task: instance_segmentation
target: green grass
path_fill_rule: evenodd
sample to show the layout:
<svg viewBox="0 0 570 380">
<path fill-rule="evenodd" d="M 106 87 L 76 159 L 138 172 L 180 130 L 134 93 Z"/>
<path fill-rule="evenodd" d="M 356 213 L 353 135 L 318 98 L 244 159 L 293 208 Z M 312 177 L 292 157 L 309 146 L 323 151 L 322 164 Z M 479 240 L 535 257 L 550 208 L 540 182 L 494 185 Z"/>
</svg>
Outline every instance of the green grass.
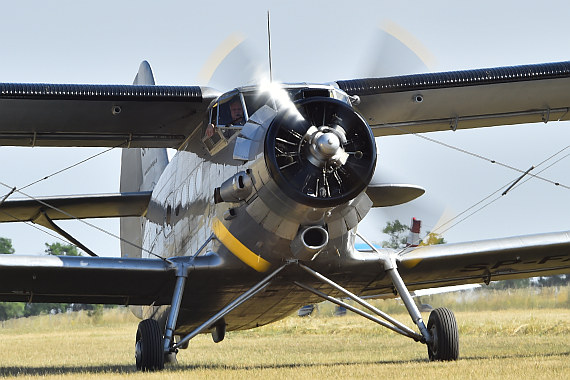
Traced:
<svg viewBox="0 0 570 380">
<path fill-rule="evenodd" d="M 290 378 L 431 378 L 522 379 L 534 378 L 565 379 L 570 371 L 570 307 L 544 307 L 518 308 L 510 306 L 505 310 L 458 311 L 456 315 L 460 332 L 460 361 L 447 363 L 429 363 L 425 346 L 398 335 L 353 314 L 342 317 L 331 317 L 332 305 L 320 304 L 317 315 L 306 318 L 290 317 L 271 325 L 248 331 L 228 333 L 224 342 L 214 344 L 209 335 L 200 335 L 191 341 L 190 348 L 179 353 L 179 364 L 159 373 L 141 374 L 134 370 L 134 337 L 138 321 L 123 309 L 108 310 L 97 320 L 84 314 L 45 316 L 8 321 L 0 331 L 0 377 L 61 379 L 84 378 L 122 378 L 126 377 L 168 379 L 207 378 L 211 379 Z M 396 300 L 375 302 L 378 306 L 399 307 L 398 319 L 411 326 L 410 320 Z M 526 294 L 522 291 L 510 292 L 498 292 L 499 298 L 517 298 L 525 305 Z M 541 298 L 558 297 L 559 292 L 551 291 L 550 296 L 542 293 Z M 448 304 L 452 309 L 465 303 L 461 294 L 457 305 Z M 492 305 L 491 296 L 483 304 Z"/>
</svg>

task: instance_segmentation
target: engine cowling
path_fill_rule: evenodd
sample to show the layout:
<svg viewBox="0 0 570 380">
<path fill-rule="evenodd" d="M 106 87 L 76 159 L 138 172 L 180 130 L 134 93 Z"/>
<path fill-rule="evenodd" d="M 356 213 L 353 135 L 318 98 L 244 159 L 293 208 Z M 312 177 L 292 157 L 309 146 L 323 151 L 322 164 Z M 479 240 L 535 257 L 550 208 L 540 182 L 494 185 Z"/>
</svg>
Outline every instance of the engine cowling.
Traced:
<svg viewBox="0 0 570 380">
<path fill-rule="evenodd" d="M 264 142 L 265 160 L 271 176 L 283 192 L 297 202 L 314 208 L 333 207 L 349 201 L 361 193 L 369 183 L 374 173 L 376 162 L 376 147 L 373 134 L 364 119 L 349 105 L 339 100 L 322 97 L 313 97 L 293 103 L 291 107 L 286 107 L 280 110 L 271 123 Z"/>
</svg>

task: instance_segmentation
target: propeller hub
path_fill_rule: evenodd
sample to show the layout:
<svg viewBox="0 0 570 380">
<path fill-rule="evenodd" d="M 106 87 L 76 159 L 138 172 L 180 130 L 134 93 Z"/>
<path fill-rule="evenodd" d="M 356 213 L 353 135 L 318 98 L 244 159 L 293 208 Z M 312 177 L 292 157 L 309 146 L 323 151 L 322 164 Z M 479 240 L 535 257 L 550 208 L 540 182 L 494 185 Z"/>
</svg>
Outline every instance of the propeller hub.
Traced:
<svg viewBox="0 0 570 380">
<path fill-rule="evenodd" d="M 348 156 L 342 146 L 342 141 L 347 139 L 343 136 L 340 136 L 341 132 L 337 131 L 326 126 L 323 126 L 318 129 L 314 127 L 309 128 L 305 137 L 309 142 L 309 153 L 306 158 L 314 165 L 318 167 L 330 166 L 337 167 L 344 164 Z"/>
<path fill-rule="evenodd" d="M 315 143 L 315 147 L 318 152 L 324 157 L 330 158 L 335 155 L 340 148 L 340 140 L 334 133 L 329 132 L 322 134 L 316 139 Z"/>
</svg>

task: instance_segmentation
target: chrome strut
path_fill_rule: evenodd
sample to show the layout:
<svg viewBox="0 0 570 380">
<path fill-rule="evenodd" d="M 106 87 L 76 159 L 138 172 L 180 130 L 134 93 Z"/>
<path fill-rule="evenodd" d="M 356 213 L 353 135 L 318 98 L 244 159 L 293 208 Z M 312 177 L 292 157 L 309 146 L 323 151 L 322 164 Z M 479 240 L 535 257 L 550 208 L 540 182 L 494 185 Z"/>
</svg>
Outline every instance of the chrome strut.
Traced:
<svg viewBox="0 0 570 380">
<path fill-rule="evenodd" d="M 171 344 L 173 340 L 173 334 L 175 329 L 180 307 L 185 285 L 188 275 L 188 264 L 183 262 L 177 264 L 176 273 L 177 278 L 176 282 L 171 306 L 166 325 L 163 346 L 164 353 L 167 354 L 171 352 L 176 352 L 175 348 L 171 348 Z"/>
<path fill-rule="evenodd" d="M 165 260 L 176 267 L 176 282 L 170 309 L 165 329 L 165 334 L 163 344 L 163 350 L 165 354 L 176 352 L 176 348 L 171 346 L 173 338 L 181 303 L 188 274 L 189 262 L 175 262 L 169 259 Z M 213 232 L 200 248 L 189 258 L 191 263 L 202 251 L 213 238 Z"/>
<path fill-rule="evenodd" d="M 390 277 L 400 297 L 404 303 L 413 321 L 418 327 L 421 333 L 422 337 L 421 341 L 424 343 L 430 343 L 432 340 L 432 336 L 428 331 L 424 323 L 420 312 L 398 271 L 395 256 L 380 252 L 377 248 L 372 245 L 367 239 L 363 237 L 360 233 L 356 232 L 356 235 L 364 241 L 374 252 L 378 254 L 383 264 L 385 271 Z"/>
<path fill-rule="evenodd" d="M 216 322 L 236 308 L 248 300 L 267 287 L 272 279 L 287 266 L 291 263 L 287 262 L 267 276 L 255 285 L 231 302 L 217 313 L 194 330 L 172 346 L 168 351 L 174 351 L 179 347 L 180 347 L 200 333 L 209 328 Z"/>
<path fill-rule="evenodd" d="M 369 303 L 360 297 L 354 294 L 321 274 L 298 262 L 299 267 L 320 280 L 328 284 L 342 293 L 348 298 L 356 302 L 389 322 L 389 323 L 384 322 L 373 316 L 325 294 L 317 290 L 298 282 L 294 282 L 296 285 L 338 305 L 343 306 L 352 311 L 379 324 L 405 336 L 409 337 L 417 341 L 422 341 L 424 337 L 380 310 Z"/>
<path fill-rule="evenodd" d="M 345 308 L 374 322 L 395 332 L 411 338 L 417 340 L 422 337 L 416 333 L 412 330 L 403 325 L 405 329 L 401 329 L 393 324 L 384 321 L 370 314 L 363 311 L 340 300 L 330 296 L 318 290 L 299 282 L 295 281 L 294 280 L 294 284 L 322 298 Z M 390 320 L 392 319 L 388 317 Z"/>
</svg>

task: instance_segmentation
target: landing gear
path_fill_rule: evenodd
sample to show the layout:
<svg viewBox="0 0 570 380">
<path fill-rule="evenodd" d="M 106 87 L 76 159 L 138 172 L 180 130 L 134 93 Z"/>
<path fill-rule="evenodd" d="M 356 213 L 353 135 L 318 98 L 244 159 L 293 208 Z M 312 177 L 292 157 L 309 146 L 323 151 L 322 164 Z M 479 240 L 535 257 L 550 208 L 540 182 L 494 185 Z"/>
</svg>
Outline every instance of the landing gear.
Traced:
<svg viewBox="0 0 570 380">
<path fill-rule="evenodd" d="M 145 371 L 151 371 L 162 370 L 164 367 L 164 362 L 163 339 L 160 327 L 157 321 L 152 319 L 147 319 L 140 322 L 137 329 L 135 350 L 136 366 L 138 370 Z"/>
<path fill-rule="evenodd" d="M 459 356 L 459 344 L 457 323 L 452 312 L 446 308 L 434 309 L 430 315 L 427 327 L 424 323 L 419 310 L 397 269 L 397 255 L 381 252 L 357 232 L 355 233 L 377 254 L 384 267 L 385 272 L 391 279 L 395 289 L 406 307 L 410 316 L 420 331 L 420 335 L 398 321 L 374 307 L 361 298 L 317 272 L 298 262 L 298 267 L 342 293 L 344 297 L 348 298 L 359 304 L 386 321 L 383 321 L 376 317 L 335 298 L 331 297 L 317 289 L 297 281 L 293 282 L 298 286 L 322 298 L 354 312 L 396 332 L 427 345 L 430 361 L 440 360 L 445 361 L 457 360 Z"/>
<path fill-rule="evenodd" d="M 427 344 L 429 357 L 430 361 L 448 361 L 457 360 L 459 355 L 459 342 L 457 324 L 453 313 L 448 308 L 435 308 L 430 314 L 427 327 L 432 337 L 432 341 Z"/>
</svg>

